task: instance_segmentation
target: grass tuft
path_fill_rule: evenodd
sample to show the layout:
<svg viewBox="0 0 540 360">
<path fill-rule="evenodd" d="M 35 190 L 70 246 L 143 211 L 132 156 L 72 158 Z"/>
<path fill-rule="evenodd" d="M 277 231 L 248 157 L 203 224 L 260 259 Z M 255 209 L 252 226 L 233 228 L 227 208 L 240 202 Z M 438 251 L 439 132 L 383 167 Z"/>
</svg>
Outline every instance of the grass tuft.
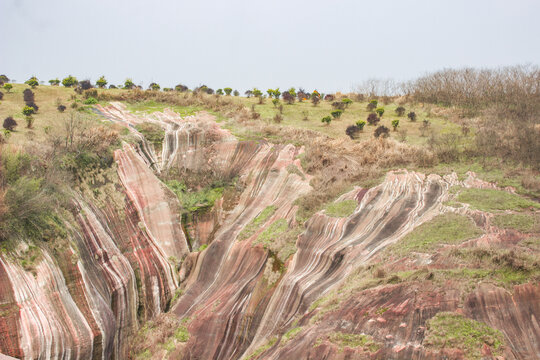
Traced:
<svg viewBox="0 0 540 360">
<path fill-rule="evenodd" d="M 540 205 L 532 201 L 510 193 L 505 191 L 490 189 L 484 189 L 468 188 L 462 190 L 457 197 L 457 201 L 469 204 L 475 209 L 485 211 L 510 210 L 520 211 L 529 208 L 540 208 Z"/>
<path fill-rule="evenodd" d="M 351 215 L 359 204 L 354 200 L 345 200 L 338 202 L 332 202 L 326 206 L 325 211 L 328 216 L 335 217 L 347 217 Z"/>
</svg>

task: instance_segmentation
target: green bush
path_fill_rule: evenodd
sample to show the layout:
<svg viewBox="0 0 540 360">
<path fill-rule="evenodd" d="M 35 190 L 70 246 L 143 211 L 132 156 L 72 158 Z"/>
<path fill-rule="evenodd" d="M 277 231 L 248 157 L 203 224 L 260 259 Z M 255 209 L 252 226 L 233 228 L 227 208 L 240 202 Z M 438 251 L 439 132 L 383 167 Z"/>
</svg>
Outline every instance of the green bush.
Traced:
<svg viewBox="0 0 540 360">
<path fill-rule="evenodd" d="M 26 107 L 23 107 L 22 111 L 21 111 L 23 115 L 27 117 L 30 116 L 35 113 L 35 109 L 33 107 L 29 106 L 24 106 Z"/>
<path fill-rule="evenodd" d="M 343 110 L 339 109 L 332 111 L 331 114 L 334 119 L 340 118 L 343 113 Z"/>
<path fill-rule="evenodd" d="M 321 121 L 322 122 L 326 124 L 327 125 L 329 125 L 332 120 L 332 117 L 330 116 L 326 116 L 322 118 Z"/>
<path fill-rule="evenodd" d="M 366 121 L 362 120 L 360 120 L 356 122 L 356 126 L 358 127 L 360 131 L 363 131 L 364 126 L 366 125 Z"/>
<path fill-rule="evenodd" d="M 132 79 L 129 78 L 125 80 L 124 84 L 124 88 L 127 89 L 131 89 L 136 86 L 135 85 L 132 80 Z"/>
<path fill-rule="evenodd" d="M 69 76 L 63 79 L 62 82 L 63 86 L 68 87 L 72 87 L 78 84 L 78 80 L 74 77 L 71 75 L 69 75 Z"/>
<path fill-rule="evenodd" d="M 149 89 L 157 91 L 158 90 L 160 90 L 160 85 L 156 83 L 152 83 L 149 85 Z"/>
<path fill-rule="evenodd" d="M 89 105 L 93 105 L 98 103 L 98 100 L 93 97 L 90 97 L 84 101 L 84 104 Z"/>
<path fill-rule="evenodd" d="M 380 116 L 378 117 L 382 117 L 385 111 L 384 108 L 380 107 L 378 108 L 376 108 L 375 112 Z"/>
<path fill-rule="evenodd" d="M 104 76 L 102 76 L 96 81 L 96 85 L 100 88 L 105 88 L 105 87 L 107 84 L 107 82 Z"/>
<path fill-rule="evenodd" d="M 3 88 L 9 93 L 13 87 L 13 85 L 8 83 L 7 83 L 5 84 L 4 84 Z"/>
<path fill-rule="evenodd" d="M 220 95 L 224 95 L 224 91 L 221 89 L 217 89 L 216 92 L 216 94 Z"/>
<path fill-rule="evenodd" d="M 48 81 L 51 86 L 58 86 L 60 83 L 60 81 L 57 77 L 56 79 L 52 79 Z"/>
<path fill-rule="evenodd" d="M 38 81 L 37 77 L 33 76 L 24 83 L 28 85 L 32 88 L 34 88 L 39 85 L 39 81 Z"/>
<path fill-rule="evenodd" d="M 376 99 L 372 99 L 374 100 L 370 100 L 367 106 L 367 110 L 370 111 L 372 111 L 377 108 L 378 102 Z"/>
<path fill-rule="evenodd" d="M 223 90 L 227 96 L 230 96 L 232 92 L 232 88 L 228 87 L 225 87 Z"/>
<path fill-rule="evenodd" d="M 394 130 L 395 131 L 396 131 L 398 126 L 399 126 L 399 121 L 400 123 L 399 119 L 394 119 L 396 120 L 392 120 L 391 124 Z"/>
<path fill-rule="evenodd" d="M 348 107 L 354 102 L 351 99 L 347 98 L 343 98 L 342 100 L 342 104 L 343 102 L 347 108 Z"/>
<path fill-rule="evenodd" d="M 235 95 L 233 96 L 238 96 L 241 94 L 237 91 L 239 90 L 234 90 L 233 94 Z"/>
</svg>

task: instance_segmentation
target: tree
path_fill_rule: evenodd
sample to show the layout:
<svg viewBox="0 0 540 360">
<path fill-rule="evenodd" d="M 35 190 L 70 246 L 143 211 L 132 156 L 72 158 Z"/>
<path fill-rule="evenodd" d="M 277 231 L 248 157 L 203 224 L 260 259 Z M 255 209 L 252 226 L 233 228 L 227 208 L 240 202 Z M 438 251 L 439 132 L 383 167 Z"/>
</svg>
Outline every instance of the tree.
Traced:
<svg viewBox="0 0 540 360">
<path fill-rule="evenodd" d="M 178 84 L 175 86 L 175 90 L 179 92 L 186 92 L 188 89 L 188 87 L 182 84 Z"/>
<path fill-rule="evenodd" d="M 294 87 L 292 87 L 288 90 L 289 94 L 290 94 L 294 97 L 296 97 L 297 93 L 296 95 L 296 91 Z"/>
<path fill-rule="evenodd" d="M 367 110 L 369 111 L 373 111 L 376 107 L 377 109 L 378 101 L 379 100 L 373 99 L 371 100 L 370 100 L 367 106 Z"/>
<path fill-rule="evenodd" d="M 303 100 L 305 100 L 309 99 L 310 95 L 307 93 L 301 88 L 300 88 L 297 94 L 297 99 L 298 97 L 299 102 L 303 102 Z"/>
<path fill-rule="evenodd" d="M 400 106 L 396 108 L 395 111 L 398 116 L 403 116 L 406 110 L 403 106 Z"/>
<path fill-rule="evenodd" d="M 9 93 L 10 93 L 10 92 L 13 87 L 13 85 L 12 84 L 6 83 L 7 84 L 3 84 L 5 85 L 3 86 L 5 90 Z"/>
<path fill-rule="evenodd" d="M 125 80 L 124 85 L 124 89 L 132 89 L 135 85 L 132 80 L 132 79 L 129 78 Z"/>
<path fill-rule="evenodd" d="M 279 99 L 272 99 L 272 102 L 274 106 L 275 107 L 277 108 L 280 102 Z"/>
<path fill-rule="evenodd" d="M 2 74 L 1 76 L 0 74 L 0 85 L 2 85 L 9 82 L 10 80 L 6 75 Z"/>
<path fill-rule="evenodd" d="M 225 87 L 223 90 L 227 96 L 230 96 L 232 92 L 232 88 L 228 87 Z"/>
<path fill-rule="evenodd" d="M 29 89 L 25 89 L 23 92 L 23 97 L 25 104 L 32 103 L 35 101 L 34 97 L 34 93 Z"/>
<path fill-rule="evenodd" d="M 56 79 L 52 79 L 48 81 L 51 86 L 58 86 L 60 83 L 60 81 L 57 77 Z"/>
<path fill-rule="evenodd" d="M 116 85 L 112 84 L 110 86 L 109 84 L 109 89 L 117 89 L 118 87 Z"/>
<path fill-rule="evenodd" d="M 311 99 L 312 105 L 316 107 L 319 103 L 320 101 L 320 96 L 314 96 L 312 93 Z"/>
<path fill-rule="evenodd" d="M 274 96 L 274 90 L 269 88 L 270 89 L 266 89 L 268 90 L 266 91 L 270 99 L 271 98 Z"/>
<path fill-rule="evenodd" d="M 407 116 L 411 122 L 415 122 L 417 118 L 417 116 L 415 112 L 412 111 L 408 113 Z"/>
<path fill-rule="evenodd" d="M 253 95 L 251 90 L 246 90 L 245 93 L 246 97 L 249 98 Z"/>
<path fill-rule="evenodd" d="M 339 109 L 332 111 L 331 114 L 334 119 L 336 119 L 340 118 L 343 112 L 343 110 Z"/>
<path fill-rule="evenodd" d="M 347 108 L 354 102 L 350 99 L 348 98 L 344 98 L 343 97 L 342 102 L 345 106 Z"/>
<path fill-rule="evenodd" d="M 152 82 L 154 83 L 152 83 L 149 85 L 149 89 L 157 91 L 158 90 L 160 90 L 160 85 L 156 83 Z"/>
<path fill-rule="evenodd" d="M 377 138 L 381 137 L 383 138 L 387 138 L 389 135 L 390 130 L 388 128 L 383 125 L 382 125 L 378 127 L 377 128 L 374 132 L 374 136 Z"/>
<path fill-rule="evenodd" d="M 357 134 L 360 130 L 359 129 L 356 125 L 351 125 L 347 127 L 345 132 L 347 136 L 348 136 L 352 139 L 353 139 L 357 138 Z"/>
<path fill-rule="evenodd" d="M 25 106 L 22 110 L 22 114 L 26 117 L 27 128 L 32 128 L 33 120 L 32 114 L 34 114 L 34 108 L 29 106 Z"/>
<path fill-rule="evenodd" d="M 216 94 L 220 95 L 224 95 L 224 91 L 221 89 L 217 89 Z"/>
<path fill-rule="evenodd" d="M 380 118 L 374 113 L 370 113 L 367 118 L 367 122 L 369 125 L 373 125 L 373 126 L 377 124 L 380 120 Z"/>
<path fill-rule="evenodd" d="M 69 76 L 63 79 L 62 82 L 63 86 L 68 87 L 72 87 L 78 84 L 78 80 L 74 77 L 71 75 L 69 75 Z"/>
<path fill-rule="evenodd" d="M 288 103 L 289 105 L 293 104 L 295 100 L 295 96 L 294 96 L 289 92 L 291 91 L 286 91 L 282 93 L 282 97 L 284 101 Z"/>
<path fill-rule="evenodd" d="M 256 88 L 255 87 L 252 91 L 252 95 L 258 98 L 259 98 L 259 103 L 262 104 L 263 102 L 263 92 Z"/>
<path fill-rule="evenodd" d="M 322 122 L 326 124 L 327 125 L 329 125 L 332 120 L 332 117 L 330 116 L 326 116 L 322 118 L 321 121 Z"/>
<path fill-rule="evenodd" d="M 363 131 L 364 126 L 366 125 L 366 121 L 364 120 L 360 120 L 356 122 L 356 126 L 358 127 L 360 131 Z"/>
<path fill-rule="evenodd" d="M 14 131 L 14 130 L 17 125 L 17 123 L 12 116 L 8 116 L 10 117 L 5 118 L 3 124 L 4 129 L 8 130 L 9 131 Z"/>
<path fill-rule="evenodd" d="M 80 89 L 84 90 L 88 90 L 92 88 L 93 88 L 93 86 L 90 81 L 90 80 L 87 79 L 80 82 L 79 81 L 79 85 Z"/>
<path fill-rule="evenodd" d="M 104 76 L 102 76 L 96 81 L 96 85 L 100 88 L 105 88 L 108 82 L 106 80 Z"/>
<path fill-rule="evenodd" d="M 63 112 L 66 110 L 66 106 L 61 104 L 59 106 L 58 104 L 57 110 L 62 113 Z"/>
<path fill-rule="evenodd" d="M 335 109 L 337 109 L 344 110 L 345 108 L 345 104 L 342 102 L 336 101 L 332 103 L 332 107 Z"/>
<path fill-rule="evenodd" d="M 235 95 L 233 96 L 239 96 L 240 94 L 238 90 L 234 90 L 233 94 Z"/>
<path fill-rule="evenodd" d="M 381 117 L 382 117 L 385 111 L 384 108 L 380 107 L 376 108 L 375 112 Z"/>
<path fill-rule="evenodd" d="M 33 76 L 24 83 L 28 85 L 32 88 L 34 88 L 39 85 L 39 81 L 38 81 L 37 77 Z"/>
<path fill-rule="evenodd" d="M 398 126 L 399 126 L 399 121 L 400 123 L 399 119 L 394 119 L 396 120 L 392 120 L 391 124 L 392 126 L 394 131 L 396 131 Z"/>
</svg>

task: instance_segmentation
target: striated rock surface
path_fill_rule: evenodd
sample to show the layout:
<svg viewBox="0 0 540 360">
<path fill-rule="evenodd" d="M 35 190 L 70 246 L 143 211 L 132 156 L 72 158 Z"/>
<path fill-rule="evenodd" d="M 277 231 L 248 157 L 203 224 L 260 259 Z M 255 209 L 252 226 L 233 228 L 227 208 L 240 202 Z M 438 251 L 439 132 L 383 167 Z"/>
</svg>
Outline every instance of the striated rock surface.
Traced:
<svg viewBox="0 0 540 360">
<path fill-rule="evenodd" d="M 428 321 L 440 312 L 455 312 L 500 330 L 505 340 L 502 356 L 509 359 L 540 359 L 540 286 L 531 282 L 508 289 L 489 283 L 472 284 L 430 273 L 446 267 L 448 261 L 439 252 L 434 255 L 419 254 L 415 260 L 384 257 L 384 251 L 416 227 L 447 211 L 469 215 L 487 231 L 481 238 L 469 240 L 465 246 L 476 247 L 494 243 L 501 247 L 521 241 L 523 234 L 507 234 L 490 227 L 488 215 L 466 208 L 452 208 L 445 205 L 451 185 L 491 187 L 472 176 L 460 183 L 455 175 L 443 177 L 401 170 L 388 173 L 383 183 L 370 189 L 355 188 L 335 201 L 355 201 L 355 211 L 342 217 L 333 217 L 323 210 L 312 216 L 303 227 L 297 223 L 295 200 L 311 191 L 310 176 L 304 173 L 298 157 L 304 150 L 292 145 L 274 145 L 266 142 L 240 141 L 218 126 L 209 114 L 183 118 L 169 111 L 142 116 L 132 114 L 120 103 L 98 109 L 108 119 L 126 126 L 137 141 L 115 152 L 119 182 L 115 185 L 124 203 L 108 203 L 101 207 L 74 194 L 76 213 L 64 248 L 42 247 L 32 271 L 24 268 L 13 255 L 0 254 L 0 353 L 25 359 L 122 359 L 136 356 L 129 347 L 144 349 L 147 343 L 159 344 L 144 356 L 159 359 L 461 359 L 466 357 L 463 349 L 451 347 L 436 349 L 424 343 Z M 210 211 L 193 214 L 190 224 L 182 224 L 180 217 L 182 206 L 156 175 L 167 173 L 176 168 L 180 175 L 223 180 L 238 179 L 239 186 L 216 202 Z M 165 343 L 150 332 L 139 333 L 135 345 L 131 341 L 142 323 L 156 318 L 169 327 L 185 327 L 189 337 L 180 336 Z M 149 121 L 163 128 L 164 138 L 161 150 L 148 143 L 134 126 Z M 363 278 L 379 262 L 398 275 Z M 409 270 L 420 273 L 412 281 L 400 282 Z M 483 350 L 485 358 L 495 358 L 488 343 Z M 196 251 L 202 245 L 209 245 L 204 251 Z"/>
</svg>

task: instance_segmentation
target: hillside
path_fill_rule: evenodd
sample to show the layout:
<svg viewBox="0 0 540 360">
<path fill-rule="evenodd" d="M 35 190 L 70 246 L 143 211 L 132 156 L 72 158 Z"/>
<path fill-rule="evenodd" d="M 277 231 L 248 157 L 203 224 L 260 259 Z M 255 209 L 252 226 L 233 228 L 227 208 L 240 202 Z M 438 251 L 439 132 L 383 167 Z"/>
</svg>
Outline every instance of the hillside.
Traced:
<svg viewBox="0 0 540 360">
<path fill-rule="evenodd" d="M 31 115 L 32 127 L 27 129 L 23 93 L 29 86 L 16 83 L 0 104 L 0 119 L 12 116 L 19 126 L 2 134 L 0 185 L 0 353 L 17 358 L 192 359 L 470 359 L 490 358 L 531 359 L 540 356 L 540 334 L 537 321 L 540 315 L 540 178 L 538 164 L 538 95 L 521 96 L 519 111 L 500 111 L 488 104 L 470 106 L 459 101 L 447 101 L 441 88 L 434 102 L 418 89 L 399 97 L 333 93 L 333 99 L 272 102 L 271 98 L 218 95 L 198 91 L 103 89 L 79 90 L 67 87 L 38 85 L 32 90 L 38 111 Z M 385 110 L 376 125 L 355 126 L 379 108 Z M 327 124 L 320 120 L 342 106 L 343 112 Z M 509 124 L 493 126 L 493 119 L 503 113 Z M 388 136 L 373 136 L 381 124 L 388 129 Z M 371 100 L 379 100 L 372 110 L 367 110 Z"/>
</svg>

